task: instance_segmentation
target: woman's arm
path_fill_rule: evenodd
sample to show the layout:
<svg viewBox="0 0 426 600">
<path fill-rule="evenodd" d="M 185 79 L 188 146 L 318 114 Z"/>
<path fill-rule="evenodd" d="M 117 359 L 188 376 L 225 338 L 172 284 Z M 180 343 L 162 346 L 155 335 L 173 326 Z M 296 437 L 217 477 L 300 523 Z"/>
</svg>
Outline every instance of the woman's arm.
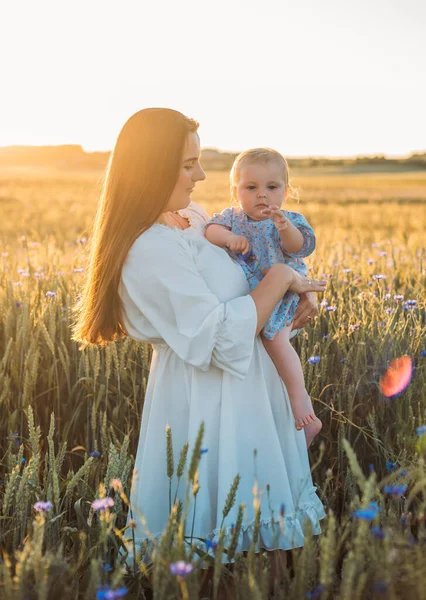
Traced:
<svg viewBox="0 0 426 600">
<path fill-rule="evenodd" d="M 270 268 L 256 288 L 250 293 L 255 304 L 257 312 L 257 322 L 256 335 L 260 333 L 275 306 L 282 298 L 287 291 L 293 291 L 301 294 L 307 292 L 324 292 L 327 282 L 326 280 L 312 280 L 298 273 L 289 267 L 288 265 L 277 263 Z"/>
</svg>

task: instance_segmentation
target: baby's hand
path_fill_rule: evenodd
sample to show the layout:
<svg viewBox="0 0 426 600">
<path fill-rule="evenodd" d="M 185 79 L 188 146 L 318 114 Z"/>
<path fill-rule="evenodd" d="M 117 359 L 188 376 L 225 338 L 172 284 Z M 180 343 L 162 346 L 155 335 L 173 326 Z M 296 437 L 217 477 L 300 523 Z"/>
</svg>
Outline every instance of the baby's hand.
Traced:
<svg viewBox="0 0 426 600">
<path fill-rule="evenodd" d="M 269 206 L 271 207 L 266 208 L 261 211 L 262 213 L 273 221 L 278 231 L 284 231 L 288 226 L 288 219 L 284 215 L 278 206 L 274 205 Z"/>
<path fill-rule="evenodd" d="M 229 249 L 239 253 L 246 254 L 250 249 L 250 245 L 248 241 L 245 237 L 240 235 L 232 234 L 229 239 L 226 245 Z"/>
</svg>

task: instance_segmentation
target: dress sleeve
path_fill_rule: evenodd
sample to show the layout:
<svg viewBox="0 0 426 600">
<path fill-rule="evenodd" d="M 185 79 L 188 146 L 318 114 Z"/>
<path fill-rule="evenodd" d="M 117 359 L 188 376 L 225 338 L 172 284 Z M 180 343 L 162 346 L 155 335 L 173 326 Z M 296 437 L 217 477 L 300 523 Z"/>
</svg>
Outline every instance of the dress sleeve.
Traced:
<svg viewBox="0 0 426 600">
<path fill-rule="evenodd" d="M 216 224 L 221 225 L 225 227 L 230 230 L 232 230 L 234 212 L 232 208 L 226 208 L 220 213 L 215 213 L 206 226 L 207 227 L 212 224 Z"/>
<path fill-rule="evenodd" d="M 129 296 L 137 311 L 132 321 L 132 328 L 137 328 L 137 313 L 142 314 L 157 332 L 160 338 L 184 361 L 206 372 L 212 364 L 242 379 L 247 375 L 252 356 L 257 324 L 257 311 L 251 295 L 242 296 L 222 303 L 209 288 L 198 270 L 187 241 L 175 230 L 167 234 L 153 235 L 144 241 L 145 233 L 135 242 L 128 255 L 122 273 L 122 283 L 125 289 L 125 295 Z"/>
<path fill-rule="evenodd" d="M 302 248 L 296 252 L 291 252 L 285 251 L 285 254 L 291 257 L 298 258 L 308 257 L 314 250 L 316 246 L 316 238 L 313 230 L 304 216 L 300 213 L 289 211 L 283 211 L 285 216 L 299 229 L 303 236 L 304 240 Z"/>
</svg>

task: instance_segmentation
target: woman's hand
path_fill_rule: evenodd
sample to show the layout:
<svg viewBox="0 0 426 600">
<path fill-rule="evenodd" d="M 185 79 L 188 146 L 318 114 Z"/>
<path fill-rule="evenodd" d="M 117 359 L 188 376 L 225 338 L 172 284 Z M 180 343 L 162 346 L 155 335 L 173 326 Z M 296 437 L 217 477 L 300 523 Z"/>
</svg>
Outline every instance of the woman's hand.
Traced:
<svg viewBox="0 0 426 600">
<path fill-rule="evenodd" d="M 311 322 L 314 317 L 318 314 L 318 310 L 317 297 L 315 293 L 311 292 L 307 292 L 300 295 L 300 299 L 295 313 L 293 322 L 292 329 L 298 329 L 303 327 L 307 324 Z"/>
<path fill-rule="evenodd" d="M 250 250 L 250 245 L 248 241 L 245 237 L 240 235 L 232 234 L 227 241 L 226 246 L 231 250 L 245 254 Z"/>
<path fill-rule="evenodd" d="M 292 279 L 288 289 L 291 291 L 301 294 L 308 292 L 322 292 L 326 290 L 327 280 L 319 280 L 311 279 L 299 273 L 292 269 L 287 265 L 282 265 L 290 270 L 292 275 Z"/>
</svg>

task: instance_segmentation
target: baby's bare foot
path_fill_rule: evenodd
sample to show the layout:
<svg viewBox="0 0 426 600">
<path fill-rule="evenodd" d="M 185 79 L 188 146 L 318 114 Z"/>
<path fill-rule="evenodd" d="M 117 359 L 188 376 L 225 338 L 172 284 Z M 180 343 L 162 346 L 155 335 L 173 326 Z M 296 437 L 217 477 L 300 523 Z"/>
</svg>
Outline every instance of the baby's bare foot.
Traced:
<svg viewBox="0 0 426 600">
<path fill-rule="evenodd" d="M 316 417 L 315 416 L 315 420 L 311 422 L 304 427 L 305 435 L 308 449 L 314 439 L 318 434 L 320 431 L 322 427 L 322 422 Z"/>
<path fill-rule="evenodd" d="M 295 418 L 295 425 L 297 430 L 301 430 L 309 424 L 314 422 L 316 418 L 315 414 L 313 411 L 312 407 L 304 412 L 298 411 L 294 414 Z"/>
</svg>

